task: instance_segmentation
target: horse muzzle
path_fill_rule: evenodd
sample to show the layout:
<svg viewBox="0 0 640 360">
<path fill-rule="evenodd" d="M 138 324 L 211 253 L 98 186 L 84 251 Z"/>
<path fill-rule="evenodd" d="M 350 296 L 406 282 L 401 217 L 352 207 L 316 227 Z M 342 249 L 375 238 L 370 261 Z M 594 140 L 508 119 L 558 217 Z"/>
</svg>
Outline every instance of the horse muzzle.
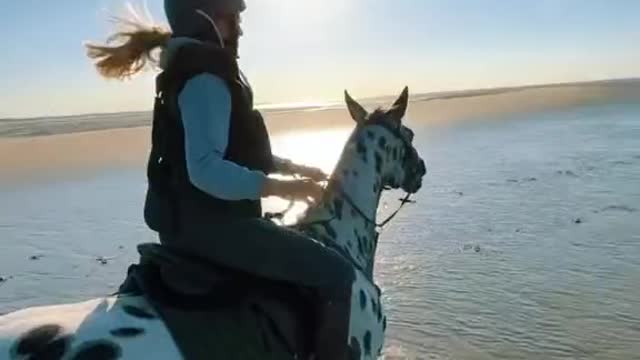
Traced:
<svg viewBox="0 0 640 360">
<path fill-rule="evenodd" d="M 415 167 L 413 167 L 409 173 L 402 187 L 405 191 L 412 194 L 416 193 L 420 190 L 422 186 L 423 178 L 426 175 L 427 171 L 425 163 L 421 158 Z"/>
</svg>

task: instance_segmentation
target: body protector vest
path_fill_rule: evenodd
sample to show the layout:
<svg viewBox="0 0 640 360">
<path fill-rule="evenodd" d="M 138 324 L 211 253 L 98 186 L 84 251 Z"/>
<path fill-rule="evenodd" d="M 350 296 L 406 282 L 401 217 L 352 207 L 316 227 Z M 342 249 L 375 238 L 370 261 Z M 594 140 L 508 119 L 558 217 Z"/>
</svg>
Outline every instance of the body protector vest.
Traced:
<svg viewBox="0 0 640 360">
<path fill-rule="evenodd" d="M 261 200 L 230 201 L 217 198 L 195 187 L 189 179 L 186 162 L 184 131 L 178 103 L 178 96 L 188 80 L 199 74 L 208 73 L 218 76 L 225 81 L 230 92 L 232 103 L 228 144 L 224 159 L 253 170 L 261 171 L 269 175 L 273 170 L 273 160 L 270 141 L 264 121 L 260 113 L 253 108 L 253 95 L 250 87 L 239 69 L 235 57 L 211 43 L 202 42 L 187 45 L 179 49 L 168 66 L 156 79 L 156 95 L 153 118 L 152 137 L 152 146 L 147 168 L 149 186 L 145 208 L 145 220 L 152 229 L 161 233 L 175 233 L 189 222 L 198 221 L 211 222 L 214 218 L 227 217 L 238 217 L 249 218 L 262 216 Z"/>
</svg>

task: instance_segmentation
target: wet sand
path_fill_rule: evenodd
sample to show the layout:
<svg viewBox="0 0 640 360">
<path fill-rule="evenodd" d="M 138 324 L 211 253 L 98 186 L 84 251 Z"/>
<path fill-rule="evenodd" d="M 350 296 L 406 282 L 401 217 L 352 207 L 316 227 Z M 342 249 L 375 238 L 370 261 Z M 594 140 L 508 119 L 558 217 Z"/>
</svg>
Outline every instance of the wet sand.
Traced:
<svg viewBox="0 0 640 360">
<path fill-rule="evenodd" d="M 23 121 L 19 133 L 14 132 L 0 139 L 0 181 L 12 181 L 26 176 L 35 177 L 53 172 L 80 171 L 125 166 L 143 166 L 149 149 L 149 129 L 150 113 L 132 113 L 128 114 L 118 114 L 70 117 L 54 121 L 39 119 L 15 120 L 0 120 L 5 123 Z M 478 90 L 449 93 L 417 95 L 412 98 L 408 116 L 411 122 L 425 122 L 445 125 L 463 121 L 497 120 L 514 114 L 554 110 L 581 105 L 619 101 L 623 102 L 640 101 L 640 81 L 636 80 L 517 88 Z M 264 111 L 270 134 L 275 135 L 287 132 L 352 126 L 352 122 L 344 108 L 280 111 Z M 394 99 L 379 99 L 369 103 L 369 110 Z M 30 123 L 34 131 L 30 136 Z M 93 127 L 101 130 L 89 130 Z"/>
</svg>

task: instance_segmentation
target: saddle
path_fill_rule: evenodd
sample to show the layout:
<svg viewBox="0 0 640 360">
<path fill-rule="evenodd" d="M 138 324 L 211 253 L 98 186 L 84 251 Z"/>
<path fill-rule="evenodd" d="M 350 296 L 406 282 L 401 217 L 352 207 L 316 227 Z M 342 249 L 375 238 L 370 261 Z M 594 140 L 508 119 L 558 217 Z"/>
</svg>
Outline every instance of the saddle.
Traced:
<svg viewBox="0 0 640 360">
<path fill-rule="evenodd" d="M 305 329 L 313 329 L 315 320 L 310 312 L 309 298 L 305 298 L 303 289 L 294 289 L 291 285 L 258 279 L 247 274 L 212 264 L 197 257 L 160 244 L 140 244 L 138 248 L 140 262 L 129 267 L 127 278 L 120 288 L 119 293 L 144 296 L 160 316 L 186 359 L 288 359 L 309 357 L 312 335 Z M 229 354 L 239 351 L 244 355 L 235 357 Z"/>
</svg>

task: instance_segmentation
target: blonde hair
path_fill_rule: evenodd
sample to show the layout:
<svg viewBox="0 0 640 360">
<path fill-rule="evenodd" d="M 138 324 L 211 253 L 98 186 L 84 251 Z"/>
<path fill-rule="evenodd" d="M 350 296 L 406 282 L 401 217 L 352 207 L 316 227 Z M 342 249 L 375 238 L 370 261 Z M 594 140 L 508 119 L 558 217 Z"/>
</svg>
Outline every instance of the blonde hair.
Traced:
<svg viewBox="0 0 640 360">
<path fill-rule="evenodd" d="M 114 19 L 120 24 L 130 28 L 129 30 L 122 30 L 109 37 L 103 45 L 85 43 L 88 57 L 95 60 L 95 67 L 102 76 L 109 79 L 125 80 L 141 72 L 148 64 L 157 65 L 159 60 L 153 57 L 154 49 L 165 48 L 172 34 L 169 30 L 163 27 L 154 25 L 148 25 L 138 20 L 129 20 L 121 18 Z M 120 42 L 120 45 L 109 45 L 115 42 Z"/>
</svg>

